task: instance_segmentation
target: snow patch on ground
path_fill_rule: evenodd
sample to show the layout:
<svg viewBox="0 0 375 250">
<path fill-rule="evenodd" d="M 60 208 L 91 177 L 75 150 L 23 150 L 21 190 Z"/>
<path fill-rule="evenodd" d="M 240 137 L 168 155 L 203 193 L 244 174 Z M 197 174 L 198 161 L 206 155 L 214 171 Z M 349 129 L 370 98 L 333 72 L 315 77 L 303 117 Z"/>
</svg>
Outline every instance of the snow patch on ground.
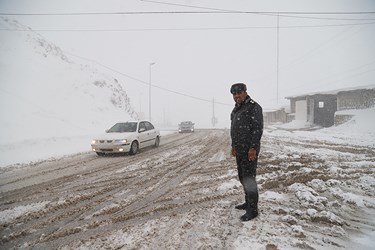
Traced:
<svg viewBox="0 0 375 250">
<path fill-rule="evenodd" d="M 29 213 L 35 212 L 43 209 L 49 202 L 47 201 L 43 201 L 45 202 L 41 202 L 30 204 L 23 206 L 19 206 L 14 208 L 1 211 L 0 212 L 0 224 L 8 223 L 12 221 L 18 217 L 23 215 Z"/>
</svg>

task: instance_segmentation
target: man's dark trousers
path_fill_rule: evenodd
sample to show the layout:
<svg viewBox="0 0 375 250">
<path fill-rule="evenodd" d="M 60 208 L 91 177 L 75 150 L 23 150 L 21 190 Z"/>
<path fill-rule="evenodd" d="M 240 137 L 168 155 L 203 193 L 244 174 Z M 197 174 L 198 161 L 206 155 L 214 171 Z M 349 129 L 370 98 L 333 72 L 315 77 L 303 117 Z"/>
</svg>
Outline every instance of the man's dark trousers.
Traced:
<svg viewBox="0 0 375 250">
<path fill-rule="evenodd" d="M 237 152 L 236 159 L 237 164 L 238 176 L 241 183 L 244 189 L 245 195 L 245 199 L 247 206 L 246 211 L 251 212 L 257 212 L 259 195 L 256 181 L 256 177 L 257 159 L 250 161 L 248 160 L 248 156 L 247 152 Z"/>
</svg>

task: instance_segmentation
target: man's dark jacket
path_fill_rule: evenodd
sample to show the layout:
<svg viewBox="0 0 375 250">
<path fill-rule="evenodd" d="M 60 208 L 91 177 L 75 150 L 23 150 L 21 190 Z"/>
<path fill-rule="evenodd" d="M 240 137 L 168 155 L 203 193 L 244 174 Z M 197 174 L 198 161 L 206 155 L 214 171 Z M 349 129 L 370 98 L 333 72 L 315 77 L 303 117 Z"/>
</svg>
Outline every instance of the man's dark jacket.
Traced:
<svg viewBox="0 0 375 250">
<path fill-rule="evenodd" d="M 247 153 L 250 148 L 255 148 L 258 155 L 260 150 L 260 142 L 263 132 L 263 118 L 262 109 L 260 105 L 250 98 L 250 96 L 247 96 L 244 102 L 240 105 L 236 104 L 231 114 L 231 129 L 232 147 L 236 149 L 237 152 L 241 153 Z"/>
</svg>

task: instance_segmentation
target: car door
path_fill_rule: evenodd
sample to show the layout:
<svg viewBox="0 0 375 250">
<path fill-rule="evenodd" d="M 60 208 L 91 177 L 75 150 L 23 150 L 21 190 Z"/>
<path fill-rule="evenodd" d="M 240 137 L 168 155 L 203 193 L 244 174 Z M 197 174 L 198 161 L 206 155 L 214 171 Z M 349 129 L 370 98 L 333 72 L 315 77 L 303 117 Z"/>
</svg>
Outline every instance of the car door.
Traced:
<svg viewBox="0 0 375 250">
<path fill-rule="evenodd" d="M 139 145 L 141 149 L 142 148 L 145 147 L 149 145 L 149 137 L 148 132 L 146 127 L 145 122 L 140 122 L 138 130 Z"/>
<path fill-rule="evenodd" d="M 146 121 L 145 123 L 148 134 L 149 140 L 149 144 L 147 145 L 154 145 L 157 134 L 157 133 L 154 127 L 151 123 Z"/>
</svg>

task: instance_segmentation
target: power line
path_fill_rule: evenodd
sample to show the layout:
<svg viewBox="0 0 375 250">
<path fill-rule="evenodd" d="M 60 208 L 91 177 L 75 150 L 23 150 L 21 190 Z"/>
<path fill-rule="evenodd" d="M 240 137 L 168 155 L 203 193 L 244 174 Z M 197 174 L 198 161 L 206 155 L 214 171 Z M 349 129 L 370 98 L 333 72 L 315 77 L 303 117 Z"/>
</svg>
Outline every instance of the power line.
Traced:
<svg viewBox="0 0 375 250">
<path fill-rule="evenodd" d="M 347 12 L 307 12 L 285 11 L 264 11 L 266 12 L 258 11 L 246 11 L 230 10 L 214 8 L 197 6 L 192 5 L 180 4 L 164 2 L 148 0 L 141 0 L 141 1 L 159 4 L 176 6 L 183 7 L 193 8 L 198 9 L 213 10 L 216 12 L 203 12 L 201 13 L 232 14 L 245 14 L 264 15 L 275 16 L 279 17 L 279 16 L 291 18 L 317 19 L 322 20 L 374 20 L 374 18 L 365 18 L 361 19 L 355 18 L 320 17 L 302 16 L 294 16 L 297 15 L 307 15 L 305 14 L 312 15 L 363 15 L 374 14 L 375 12 L 371 11 Z"/>
<path fill-rule="evenodd" d="M 65 53 L 78 58 L 85 60 L 90 61 L 103 67 L 114 72 L 145 85 L 149 86 L 151 84 L 150 83 L 121 72 L 105 65 L 94 60 L 80 56 L 70 53 L 66 51 L 62 51 Z M 172 90 L 162 87 L 152 84 L 151 85 L 151 86 L 161 90 L 175 94 L 193 99 L 210 103 L 223 105 L 226 106 L 233 107 L 234 105 L 235 104 L 230 104 L 214 101 L 216 100 L 210 100 L 190 95 L 180 92 Z M 266 111 L 270 111 L 273 109 L 269 109 L 265 108 L 262 110 Z"/>
<path fill-rule="evenodd" d="M 282 14 L 280 15 L 289 14 L 299 14 L 297 15 L 304 14 L 324 15 L 328 14 L 329 15 L 335 14 L 333 15 L 349 14 L 347 15 L 354 14 L 375 14 L 375 11 L 371 11 L 341 12 L 336 11 L 334 12 L 317 12 L 295 11 L 248 11 L 230 10 L 217 8 L 207 7 L 198 6 L 194 5 L 180 4 L 150 0 L 140 0 L 140 1 L 158 4 L 175 6 L 192 8 L 197 9 L 201 9 L 214 11 L 216 12 L 209 12 L 212 13 L 220 13 L 241 14 L 251 14 L 272 15 L 277 15 Z"/>
<path fill-rule="evenodd" d="M 32 29 L 33 31 L 42 32 L 131 32 L 154 31 L 189 31 L 212 30 L 238 30 L 261 29 L 277 29 L 275 28 L 284 29 L 309 28 L 314 28 L 335 27 L 356 26 L 367 25 L 371 25 L 375 24 L 375 21 L 373 22 L 350 23 L 340 24 L 313 25 L 300 25 L 278 26 L 280 27 L 274 26 L 259 26 L 237 27 L 215 27 L 197 28 L 191 27 L 193 28 L 150 28 L 128 29 Z M 0 31 L 30 32 L 30 29 L 12 29 L 2 28 Z"/>
<path fill-rule="evenodd" d="M 307 19 L 324 20 L 330 20 L 347 21 L 362 21 L 371 20 L 375 20 L 374 18 L 346 18 L 328 17 L 319 17 L 307 16 L 293 15 L 293 17 L 290 13 L 289 15 L 283 14 L 278 15 L 281 17 L 292 18 Z M 276 17 L 276 14 L 275 15 Z"/>
<path fill-rule="evenodd" d="M 147 15 L 168 14 L 220 14 L 231 13 L 224 11 L 220 12 L 216 12 L 212 11 L 211 12 L 205 11 L 129 11 L 125 11 L 123 12 L 83 12 L 67 13 L 69 12 L 61 13 L 0 13 L 0 15 L 5 16 L 83 16 L 88 15 L 86 16 L 95 15 Z"/>
<path fill-rule="evenodd" d="M 280 16 L 293 15 L 362 15 L 375 14 L 375 11 L 368 11 L 346 12 L 307 12 L 285 11 L 240 11 L 222 10 L 217 11 L 133 11 L 111 12 L 73 12 L 51 13 L 19 13 L 15 12 L 11 13 L 1 12 L 0 16 L 73 16 L 96 15 L 147 15 L 170 14 L 245 14 L 268 15 L 275 15 L 280 14 Z M 341 20 L 369 20 L 367 19 L 338 19 Z M 303 17 L 308 18 L 317 19 L 317 17 Z M 295 16 L 287 16 L 292 17 L 300 18 L 301 17 Z M 335 18 L 328 18 L 331 19 L 337 19 Z M 373 18 L 369 19 L 373 21 Z"/>
<path fill-rule="evenodd" d="M 350 27 L 344 30 L 339 32 L 335 34 L 327 40 L 315 47 L 309 50 L 301 56 L 295 59 L 287 65 L 282 65 L 281 68 L 284 74 L 285 72 L 294 68 L 294 66 L 299 64 L 306 60 L 306 58 L 310 55 L 315 53 L 319 50 L 325 46 L 325 47 L 329 46 L 326 44 L 331 44 L 336 40 L 340 38 L 339 42 L 345 40 L 345 36 L 344 38 L 341 37 L 345 35 L 349 37 L 348 31 L 352 28 Z M 356 34 L 356 33 L 360 31 L 358 29 L 354 34 L 350 35 L 352 36 Z M 268 77 L 271 75 L 267 72 L 266 77 Z M 337 41 L 335 45 L 336 47 L 339 43 Z M 261 78 L 257 79 L 260 80 Z"/>
<path fill-rule="evenodd" d="M 85 60 L 90 61 L 103 67 L 109 70 L 119 74 L 135 81 L 148 86 L 150 85 L 150 83 L 134 77 L 127 74 L 121 72 L 103 64 L 91 59 L 80 56 L 64 51 L 63 52 L 65 53 L 78 58 Z M 205 102 L 212 103 L 212 100 L 210 100 L 190 95 L 180 92 L 172 90 L 162 87 L 152 84 L 151 85 L 152 87 L 165 91 L 182 96 Z M 214 101 L 217 104 L 228 106 L 234 106 L 231 104 L 223 103 Z"/>
</svg>

